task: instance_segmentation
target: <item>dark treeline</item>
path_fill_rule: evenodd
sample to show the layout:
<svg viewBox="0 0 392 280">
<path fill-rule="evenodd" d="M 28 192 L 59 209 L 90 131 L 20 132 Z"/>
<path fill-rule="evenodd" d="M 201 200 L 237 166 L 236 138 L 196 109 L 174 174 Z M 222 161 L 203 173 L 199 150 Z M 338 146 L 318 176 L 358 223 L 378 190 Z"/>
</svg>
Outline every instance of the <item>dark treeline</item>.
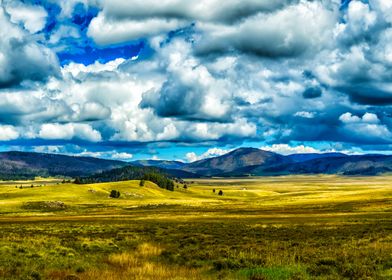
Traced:
<svg viewBox="0 0 392 280">
<path fill-rule="evenodd" d="M 174 190 L 174 183 L 166 174 L 162 173 L 159 169 L 150 167 L 146 167 L 126 166 L 128 167 L 119 168 L 108 171 L 105 171 L 91 176 L 85 177 L 76 178 L 74 183 L 81 184 L 101 183 L 106 182 L 113 182 L 133 180 L 141 180 L 150 181 L 156 184 L 161 188 L 166 189 L 172 191 Z"/>
<path fill-rule="evenodd" d="M 11 181 L 28 180 L 33 180 L 35 179 L 36 175 L 28 174 L 1 174 L 0 177 L 0 181 Z M 41 176 L 42 175 L 37 175 L 37 176 Z"/>
</svg>

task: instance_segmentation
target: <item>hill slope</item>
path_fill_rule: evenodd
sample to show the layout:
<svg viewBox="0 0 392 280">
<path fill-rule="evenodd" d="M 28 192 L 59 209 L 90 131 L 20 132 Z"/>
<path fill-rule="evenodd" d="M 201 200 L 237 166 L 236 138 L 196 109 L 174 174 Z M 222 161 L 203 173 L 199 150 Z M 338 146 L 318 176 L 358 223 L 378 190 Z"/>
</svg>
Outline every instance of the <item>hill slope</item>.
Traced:
<svg viewBox="0 0 392 280">
<path fill-rule="evenodd" d="M 283 164 L 291 161 L 291 160 L 281 155 L 271 152 L 264 151 L 259 149 L 251 148 L 240 148 L 221 156 L 202 160 L 191 163 L 182 168 L 182 170 L 206 176 L 212 176 L 230 172 L 244 167 L 253 166 L 271 166 L 279 164 Z"/>
<path fill-rule="evenodd" d="M 156 160 L 136 160 L 138 161 L 134 161 L 130 162 L 131 165 L 136 166 L 154 167 L 168 169 L 180 169 L 186 165 L 185 163 L 178 161 L 157 160 Z"/>
<path fill-rule="evenodd" d="M 86 184 L 108 182 L 113 182 L 135 180 L 143 180 L 150 181 L 156 184 L 161 188 L 173 191 L 174 189 L 174 182 L 163 171 L 156 168 L 148 167 L 126 166 L 127 167 L 118 168 L 107 171 L 105 171 L 86 177 L 81 178 L 77 178 L 75 182 L 81 184 Z"/>
<path fill-rule="evenodd" d="M 334 157 L 323 157 L 301 162 L 288 163 L 280 165 L 270 166 L 255 166 L 237 170 L 228 175 L 235 175 L 240 176 L 246 174 L 255 176 L 272 175 L 304 174 L 330 174 L 353 175 L 376 175 L 389 172 L 392 172 L 392 156 L 382 155 L 358 155 L 354 156 Z"/>
<path fill-rule="evenodd" d="M 17 152 L 4 152 L 0 154 L 0 179 L 12 180 L 19 179 L 30 179 L 39 176 L 53 176 L 57 175 L 74 177 L 90 175 L 101 171 L 108 170 L 119 167 L 126 166 L 127 163 L 119 161 L 107 160 L 88 157 L 75 157 L 62 155 L 52 154 Z"/>
</svg>

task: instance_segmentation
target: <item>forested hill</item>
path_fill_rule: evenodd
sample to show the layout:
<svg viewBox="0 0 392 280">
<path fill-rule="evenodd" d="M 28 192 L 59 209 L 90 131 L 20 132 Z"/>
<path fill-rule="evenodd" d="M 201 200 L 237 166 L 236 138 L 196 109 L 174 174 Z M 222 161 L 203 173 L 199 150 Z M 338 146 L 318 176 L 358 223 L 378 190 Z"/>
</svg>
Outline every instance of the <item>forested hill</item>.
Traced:
<svg viewBox="0 0 392 280">
<path fill-rule="evenodd" d="M 150 181 L 156 184 L 161 188 L 166 189 L 172 191 L 174 190 L 174 183 L 172 179 L 166 174 L 161 170 L 157 168 L 148 167 L 126 166 L 126 167 L 114 169 L 109 171 L 105 171 L 91 176 L 86 177 L 76 178 L 75 183 L 84 184 L 94 183 L 111 182 L 123 181 L 134 180 L 141 180 Z"/>
<path fill-rule="evenodd" d="M 120 161 L 108 160 L 89 157 L 79 157 L 63 155 L 25 152 L 2 152 L 0 155 L 0 180 L 34 179 L 35 177 L 40 176 L 46 177 L 49 176 L 66 176 L 70 177 L 83 176 L 88 176 L 103 171 L 121 167 L 128 165 L 128 163 Z"/>
</svg>

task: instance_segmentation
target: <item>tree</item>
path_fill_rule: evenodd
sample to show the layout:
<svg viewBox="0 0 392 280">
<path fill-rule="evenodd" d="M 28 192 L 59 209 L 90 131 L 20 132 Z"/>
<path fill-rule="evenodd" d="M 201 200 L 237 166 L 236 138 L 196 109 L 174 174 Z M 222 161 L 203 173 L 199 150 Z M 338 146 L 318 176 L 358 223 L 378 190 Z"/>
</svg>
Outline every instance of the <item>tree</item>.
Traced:
<svg viewBox="0 0 392 280">
<path fill-rule="evenodd" d="M 216 193 L 216 189 L 211 190 L 214 192 L 212 193 Z"/>
<path fill-rule="evenodd" d="M 140 179 L 139 186 L 143 187 L 145 184 L 145 180 L 142 179 L 141 181 Z"/>
<path fill-rule="evenodd" d="M 120 196 L 120 192 L 116 190 L 112 190 L 109 196 L 112 198 L 119 198 Z"/>
<path fill-rule="evenodd" d="M 223 191 L 221 189 L 218 194 L 219 196 L 223 196 Z"/>
</svg>

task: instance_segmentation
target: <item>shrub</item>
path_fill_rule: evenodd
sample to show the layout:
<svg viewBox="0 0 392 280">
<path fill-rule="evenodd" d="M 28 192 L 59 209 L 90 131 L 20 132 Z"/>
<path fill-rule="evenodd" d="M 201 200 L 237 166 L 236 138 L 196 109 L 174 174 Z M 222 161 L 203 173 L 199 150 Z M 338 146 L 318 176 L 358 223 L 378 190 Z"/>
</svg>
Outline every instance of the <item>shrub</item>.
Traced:
<svg viewBox="0 0 392 280">
<path fill-rule="evenodd" d="M 109 196 L 112 198 L 119 198 L 120 196 L 120 192 L 116 190 L 112 190 Z"/>
<path fill-rule="evenodd" d="M 145 184 L 145 180 L 142 179 L 141 181 L 140 179 L 139 186 L 143 187 Z"/>
<path fill-rule="evenodd" d="M 219 196 L 223 196 L 223 191 L 221 189 L 218 194 Z"/>
</svg>

